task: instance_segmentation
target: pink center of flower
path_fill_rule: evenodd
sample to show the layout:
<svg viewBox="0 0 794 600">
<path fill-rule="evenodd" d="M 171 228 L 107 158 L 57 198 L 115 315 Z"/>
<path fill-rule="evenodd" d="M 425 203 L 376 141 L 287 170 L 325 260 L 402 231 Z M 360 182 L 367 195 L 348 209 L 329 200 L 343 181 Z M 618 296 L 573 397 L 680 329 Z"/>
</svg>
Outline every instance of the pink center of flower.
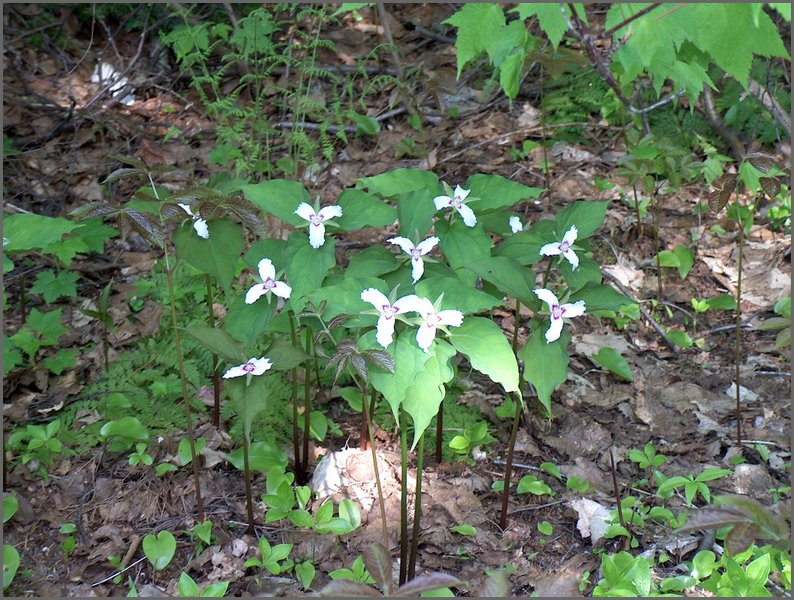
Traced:
<svg viewBox="0 0 794 600">
<path fill-rule="evenodd" d="M 256 367 L 254 363 L 248 362 L 250 363 L 247 363 L 242 367 L 243 371 L 247 373 L 251 373 L 255 371 Z"/>
<path fill-rule="evenodd" d="M 564 311 L 561 306 L 560 306 L 556 304 L 551 306 L 551 315 L 553 320 L 557 320 L 561 318 L 563 316 L 564 312 Z"/>
<path fill-rule="evenodd" d="M 311 216 L 309 220 L 311 224 L 316 226 L 320 225 L 323 221 L 323 219 L 319 214 L 315 214 Z"/>
<path fill-rule="evenodd" d="M 566 241 L 562 241 L 560 245 L 560 251 L 564 253 L 568 251 L 570 247 L 570 243 Z"/>
<path fill-rule="evenodd" d="M 416 260 L 420 259 L 422 255 L 420 250 L 416 248 L 412 249 L 409 253 L 411 255 L 414 260 Z"/>
<path fill-rule="evenodd" d="M 275 286 L 275 281 L 271 278 L 267 278 L 262 284 L 265 291 L 269 291 L 270 290 Z"/>
<path fill-rule="evenodd" d="M 400 312 L 396 308 L 390 305 L 381 305 L 381 311 L 382 315 L 387 319 L 392 319 L 396 313 Z"/>
</svg>

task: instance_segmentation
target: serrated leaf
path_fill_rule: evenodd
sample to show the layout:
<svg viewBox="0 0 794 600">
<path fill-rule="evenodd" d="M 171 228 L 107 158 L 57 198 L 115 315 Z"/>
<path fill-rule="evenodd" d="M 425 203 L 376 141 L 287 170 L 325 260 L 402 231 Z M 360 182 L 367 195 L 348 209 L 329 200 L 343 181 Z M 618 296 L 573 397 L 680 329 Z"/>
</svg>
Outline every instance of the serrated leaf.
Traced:
<svg viewBox="0 0 794 600">
<path fill-rule="evenodd" d="M 761 143 L 756 140 L 754 140 L 747 149 L 745 156 L 745 159 L 754 167 L 763 173 L 767 173 L 771 167 L 772 161 L 772 157 L 762 149 Z"/>
<path fill-rule="evenodd" d="M 371 349 L 365 351 L 362 353 L 364 357 L 375 365 L 384 370 L 393 373 L 395 365 L 393 356 L 384 350 Z"/>
<path fill-rule="evenodd" d="M 708 200 L 709 208 L 715 213 L 720 213 L 729 201 L 732 194 L 735 188 L 737 180 L 737 174 L 725 173 L 712 184 L 715 189 L 709 193 Z"/>
<path fill-rule="evenodd" d="M 79 279 L 79 275 L 73 272 L 67 271 L 61 271 L 57 273 L 51 270 L 46 270 L 38 273 L 34 284 L 29 291 L 33 293 L 40 293 L 48 304 L 62 297 L 72 298 L 76 296 L 77 292 L 76 283 Z"/>
</svg>

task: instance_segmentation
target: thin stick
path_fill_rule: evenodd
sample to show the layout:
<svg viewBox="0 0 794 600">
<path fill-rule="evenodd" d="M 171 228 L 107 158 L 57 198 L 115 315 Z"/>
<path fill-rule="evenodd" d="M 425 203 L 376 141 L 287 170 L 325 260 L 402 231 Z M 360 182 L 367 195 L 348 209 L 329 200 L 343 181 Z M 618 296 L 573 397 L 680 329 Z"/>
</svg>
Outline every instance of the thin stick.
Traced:
<svg viewBox="0 0 794 600">
<path fill-rule="evenodd" d="M 422 480 L 422 476 L 424 453 L 424 432 L 419 439 L 417 450 L 416 487 L 414 515 L 410 553 L 407 577 L 408 581 L 412 580 L 415 576 L 418 551 L 418 543 L 420 531 L 421 513 Z"/>
<path fill-rule="evenodd" d="M 381 483 L 374 437 L 371 422 L 368 427 L 371 455 L 372 453 L 373 467 L 378 493 L 381 518 L 381 522 L 384 547 L 388 550 L 390 546 L 388 540 L 388 532 L 385 509 L 385 502 Z M 370 415 L 367 405 L 365 395 L 362 400 L 363 404 L 362 407 L 364 414 Z"/>
<path fill-rule="evenodd" d="M 213 423 L 216 428 L 220 430 L 220 378 L 217 370 L 218 360 L 217 354 L 212 352 L 212 375 L 214 400 L 213 417 Z M 213 296 L 211 275 L 205 275 L 206 289 L 206 300 L 208 307 L 208 326 L 213 329 L 215 325 L 214 318 L 214 313 L 212 300 Z"/>
<path fill-rule="evenodd" d="M 400 527 L 400 551 L 399 584 L 404 584 L 406 580 L 408 560 L 408 518 L 407 495 L 408 467 L 408 450 L 406 414 L 402 407 L 399 410 L 399 420 L 401 451 L 401 482 Z"/>
<path fill-rule="evenodd" d="M 738 264 L 737 289 L 736 314 L 735 345 L 735 368 L 736 390 L 736 429 L 737 445 L 741 445 L 742 431 L 741 427 L 740 378 L 741 348 L 741 297 L 742 275 L 744 236 L 744 225 L 741 215 L 739 203 L 737 199 L 736 204 L 736 210 L 738 219 L 739 231 Z"/>
<path fill-rule="evenodd" d="M 620 525 L 626 529 L 626 525 L 623 514 L 621 501 L 616 472 L 614 456 L 612 448 L 610 448 L 610 459 L 611 471 L 616 502 Z"/>
<path fill-rule="evenodd" d="M 442 464 L 443 441 L 442 437 L 443 429 L 444 407 L 444 403 L 442 399 L 436 418 L 436 429 L 435 452 L 436 461 L 438 464 Z"/>
<path fill-rule="evenodd" d="M 654 3 L 639 11 L 633 15 L 625 19 L 613 27 L 601 33 L 598 37 L 603 39 L 611 37 L 615 33 L 626 26 L 630 23 L 650 12 L 662 4 L 660 3 Z"/>
<path fill-rule="evenodd" d="M 514 394 L 515 404 L 515 411 L 505 464 L 504 475 L 504 485 L 502 493 L 501 511 L 499 525 L 503 532 L 505 531 L 507 524 L 508 505 L 509 499 L 513 457 L 522 408 L 522 402 L 519 394 Z"/>
<path fill-rule="evenodd" d="M 243 444 L 244 472 L 246 495 L 246 503 L 248 523 L 247 533 L 252 536 L 255 535 L 253 509 L 252 499 L 251 480 L 249 462 L 249 443 L 248 436 L 244 435 Z"/>
<path fill-rule="evenodd" d="M 309 357 L 306 362 L 304 388 L 304 419 L 303 442 L 303 457 L 302 473 L 305 477 L 308 473 L 309 451 L 310 429 L 310 422 L 312 406 L 311 391 L 311 362 L 313 358 L 312 331 L 307 327 L 305 331 L 305 339 L 306 353 Z"/>
<path fill-rule="evenodd" d="M 300 475 L 302 467 L 300 452 L 298 416 L 297 397 L 297 366 L 291 370 L 291 398 L 293 417 L 293 449 L 296 478 L 301 479 Z M 294 347 L 298 347 L 295 321 L 296 317 L 294 313 L 290 310 L 289 319 L 291 342 Z"/>
</svg>

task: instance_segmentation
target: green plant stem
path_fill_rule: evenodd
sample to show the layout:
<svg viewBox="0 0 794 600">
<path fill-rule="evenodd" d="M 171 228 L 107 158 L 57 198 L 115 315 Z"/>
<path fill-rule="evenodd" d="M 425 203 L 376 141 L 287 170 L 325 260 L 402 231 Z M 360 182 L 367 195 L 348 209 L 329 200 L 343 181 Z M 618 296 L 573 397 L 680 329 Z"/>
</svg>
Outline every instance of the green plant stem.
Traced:
<svg viewBox="0 0 794 600">
<path fill-rule="evenodd" d="M 518 394 L 514 394 L 515 411 L 507 453 L 505 461 L 504 478 L 504 485 L 502 493 L 500 518 L 499 525 L 503 532 L 506 528 L 508 507 L 514 450 L 519 426 L 522 409 L 522 402 L 521 398 Z"/>
<path fill-rule="evenodd" d="M 213 416 L 213 423 L 216 428 L 220 430 L 220 379 L 217 368 L 218 364 L 218 357 L 216 353 L 212 353 L 212 374 L 214 401 Z M 208 308 L 208 326 L 213 329 L 215 324 L 214 319 L 212 284 L 211 275 L 205 275 L 206 289 L 206 300 Z"/>
<path fill-rule="evenodd" d="M 424 453 L 424 433 L 420 436 L 417 448 L 417 462 L 416 473 L 414 517 L 412 531 L 412 535 L 407 578 L 408 581 L 412 580 L 415 576 L 418 551 L 418 544 L 420 531 L 421 513 L 422 481 L 422 476 Z"/>
<path fill-rule="evenodd" d="M 521 305 L 520 301 L 516 298 L 515 302 L 514 323 L 514 327 L 511 346 L 515 355 L 517 353 L 518 341 L 518 336 L 520 320 L 520 311 Z"/>
<path fill-rule="evenodd" d="M 640 208 L 637 191 L 636 183 L 632 183 L 632 187 L 634 199 L 634 204 L 637 222 L 637 226 L 638 230 L 637 234 L 638 238 L 641 237 L 641 230 L 642 232 L 641 223 L 641 217 Z"/>
<path fill-rule="evenodd" d="M 742 440 L 742 430 L 741 423 L 742 415 L 740 399 L 741 399 L 740 384 L 741 344 L 741 305 L 742 283 L 743 254 L 744 240 L 744 226 L 739 204 L 737 199 L 736 205 L 738 221 L 739 222 L 737 292 L 736 305 L 735 353 L 736 405 L 736 440 L 737 446 L 741 446 Z"/>
<path fill-rule="evenodd" d="M 399 410 L 399 421 L 401 452 L 401 477 L 400 530 L 400 550 L 399 583 L 400 585 L 404 584 L 406 580 L 408 559 L 408 508 L 407 504 L 408 492 L 407 486 L 408 476 L 408 453 L 407 430 L 407 421 L 405 412 L 402 406 Z"/>
<path fill-rule="evenodd" d="M 367 396 L 367 386 L 365 382 L 362 388 L 362 410 L 360 426 L 360 435 L 359 450 L 364 451 L 368 450 L 369 438 L 369 422 L 371 417 L 367 414 L 365 401 Z"/>
<path fill-rule="evenodd" d="M 199 523 L 204 521 L 204 510 L 201 492 L 198 465 L 193 426 L 188 399 L 187 386 L 181 343 L 177 319 L 172 271 L 168 263 L 168 251 L 165 247 L 166 267 L 166 272 L 171 310 L 172 325 L 174 333 L 176 351 L 182 391 L 182 396 L 191 456 L 191 462 L 193 473 L 196 498 L 196 505 Z"/>
<path fill-rule="evenodd" d="M 546 288 L 550 275 L 552 264 L 553 259 L 550 259 L 547 265 L 546 271 L 544 273 L 542 285 L 541 287 Z"/>
<path fill-rule="evenodd" d="M 657 191 L 655 185 L 654 186 L 652 197 L 654 209 L 653 212 L 653 217 L 654 235 L 656 251 L 657 283 L 657 298 L 659 303 L 661 304 L 663 300 L 662 270 L 659 253 L 660 253 L 659 224 L 659 207 Z"/>
<path fill-rule="evenodd" d="M 244 431 L 243 440 L 244 473 L 246 496 L 246 505 L 248 524 L 247 534 L 255 535 L 251 481 L 249 461 L 249 457 L 250 431 Z M 247 427 L 247 408 L 248 400 L 247 396 L 249 391 L 247 382 L 241 410 L 244 429 Z"/>
<path fill-rule="evenodd" d="M 293 444 L 294 462 L 296 474 L 296 479 L 302 480 L 302 463 L 300 455 L 299 428 L 298 419 L 299 419 L 297 401 L 297 366 L 291 370 L 291 399 L 293 418 Z M 298 347 L 295 321 L 296 317 L 294 312 L 290 311 L 289 316 L 290 334 L 291 342 L 294 347 Z"/>
<path fill-rule="evenodd" d="M 304 386 L 304 418 L 303 441 L 303 459 L 302 472 L 305 477 L 308 473 L 309 453 L 310 426 L 312 406 L 311 391 L 311 371 L 313 356 L 312 334 L 310 329 L 306 328 L 304 333 L 305 337 L 305 350 L 307 355 L 305 371 Z"/>
<path fill-rule="evenodd" d="M 383 538 L 383 545 L 387 550 L 390 546 L 388 540 L 388 530 L 385 509 L 385 502 L 378 465 L 376 448 L 371 423 L 368 423 L 368 428 L 371 454 L 373 462 L 373 466 L 378 494 L 381 517 L 382 534 Z M 362 401 L 363 402 L 362 409 L 365 414 L 370 415 L 366 402 L 366 395 L 364 395 Z"/>
<path fill-rule="evenodd" d="M 443 440 L 442 436 L 443 432 L 444 404 L 443 399 L 439 406 L 439 410 L 436 417 L 436 431 L 435 450 L 436 462 L 440 465 L 442 462 Z"/>
</svg>

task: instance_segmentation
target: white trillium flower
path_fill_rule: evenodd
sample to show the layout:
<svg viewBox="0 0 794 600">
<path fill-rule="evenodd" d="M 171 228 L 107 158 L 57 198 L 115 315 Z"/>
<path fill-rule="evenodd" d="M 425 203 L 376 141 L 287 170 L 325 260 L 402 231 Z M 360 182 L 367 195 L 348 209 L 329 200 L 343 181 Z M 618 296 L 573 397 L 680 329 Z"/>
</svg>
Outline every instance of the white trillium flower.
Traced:
<svg viewBox="0 0 794 600">
<path fill-rule="evenodd" d="M 268 358 L 263 357 L 259 358 L 251 358 L 245 363 L 241 365 L 233 367 L 227 370 L 222 377 L 226 379 L 249 375 L 256 376 L 261 375 L 272 367 L 272 363 Z"/>
<path fill-rule="evenodd" d="M 424 272 L 424 262 L 421 257 L 429 253 L 439 242 L 439 238 L 435 237 L 431 237 L 421 242 L 415 246 L 408 238 L 402 237 L 394 237 L 387 240 L 389 243 L 397 245 L 411 257 L 413 283 L 416 283 L 422 276 Z"/>
<path fill-rule="evenodd" d="M 324 223 L 333 218 L 342 216 L 342 207 L 334 205 L 325 207 L 316 212 L 312 206 L 307 203 L 302 202 L 294 213 L 309 222 L 309 239 L 310 245 L 314 248 L 320 248 L 325 242 L 325 227 Z"/>
<path fill-rule="evenodd" d="M 199 216 L 194 214 L 188 204 L 182 203 L 178 203 L 178 206 L 182 208 L 193 220 L 193 226 L 197 234 L 204 239 L 208 239 L 209 235 L 207 222 Z"/>
<path fill-rule="evenodd" d="M 453 197 L 443 195 L 435 197 L 433 201 L 437 210 L 445 208 L 453 208 L 459 213 L 463 220 L 465 225 L 469 227 L 474 227 L 477 222 L 476 216 L 470 207 L 467 206 L 464 202 L 471 190 L 465 190 L 458 185 L 455 189 Z"/>
<path fill-rule="evenodd" d="M 572 225 L 570 229 L 565 233 L 561 242 L 547 244 L 541 247 L 540 254 L 546 256 L 557 255 L 561 255 L 571 264 L 572 270 L 576 269 L 579 263 L 578 257 L 571 248 L 577 238 L 578 231 L 575 225 Z"/>
<path fill-rule="evenodd" d="M 523 230 L 523 226 L 518 216 L 511 216 L 509 219 L 509 227 L 513 233 L 518 233 Z"/>
<path fill-rule="evenodd" d="M 437 328 L 441 326 L 450 326 L 457 327 L 461 325 L 463 318 L 462 312 L 455 310 L 442 310 L 437 312 L 433 304 L 426 298 L 416 298 L 410 310 L 419 313 L 423 321 L 417 332 L 416 338 L 418 346 L 427 353 L 435 337 Z"/>
<path fill-rule="evenodd" d="M 265 258 L 259 261 L 258 268 L 262 283 L 258 283 L 253 286 L 247 291 L 245 299 L 245 304 L 252 304 L 258 300 L 261 296 L 271 292 L 277 296 L 286 299 L 290 297 L 291 291 L 291 287 L 284 282 L 275 280 L 276 271 L 270 259 Z"/>
<path fill-rule="evenodd" d="M 555 341 L 560 337 L 563 325 L 563 318 L 570 318 L 580 316 L 585 313 L 585 302 L 581 300 L 574 303 L 568 303 L 560 305 L 558 298 L 548 289 L 541 288 L 533 291 L 539 298 L 548 305 L 551 315 L 551 322 L 545 336 L 547 343 Z"/>
<path fill-rule="evenodd" d="M 371 303 L 377 310 L 380 314 L 376 327 L 377 332 L 376 337 L 379 344 L 386 348 L 393 342 L 393 336 L 397 315 L 412 311 L 418 297 L 412 294 L 405 296 L 397 300 L 392 304 L 384 294 L 375 288 L 368 288 L 362 292 L 361 299 L 366 302 Z"/>
</svg>

